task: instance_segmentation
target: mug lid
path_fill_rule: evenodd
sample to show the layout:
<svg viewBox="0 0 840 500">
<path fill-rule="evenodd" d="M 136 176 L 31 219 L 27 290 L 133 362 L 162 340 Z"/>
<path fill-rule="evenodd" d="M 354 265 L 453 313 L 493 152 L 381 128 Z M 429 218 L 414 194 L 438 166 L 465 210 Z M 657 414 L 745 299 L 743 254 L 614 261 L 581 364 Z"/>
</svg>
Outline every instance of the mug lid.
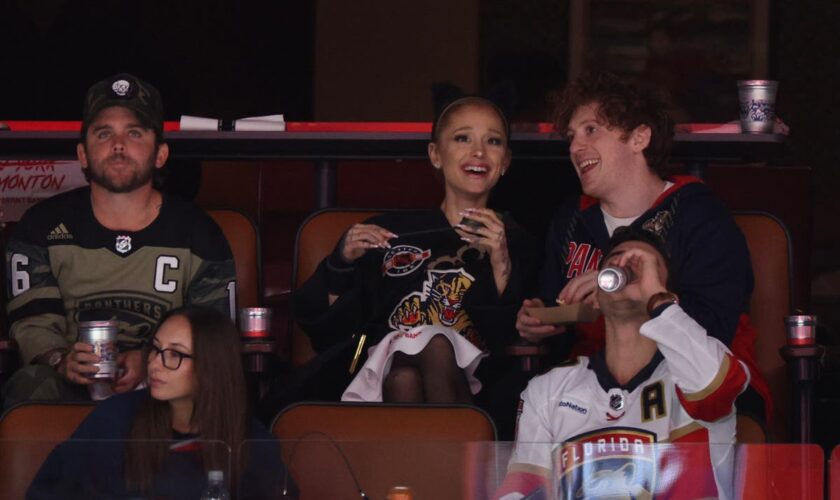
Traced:
<svg viewBox="0 0 840 500">
<path fill-rule="evenodd" d="M 240 308 L 240 315 L 247 316 L 267 316 L 271 314 L 271 310 L 269 308 L 261 307 L 246 307 L 244 308 Z"/>
<path fill-rule="evenodd" d="M 789 325 L 809 325 L 817 323 L 817 316 L 813 315 L 792 315 L 785 317 L 785 323 Z"/>
<path fill-rule="evenodd" d="M 79 328 L 93 328 L 114 327 L 118 327 L 118 322 L 114 320 L 99 320 L 95 321 L 83 321 L 78 323 Z"/>
</svg>

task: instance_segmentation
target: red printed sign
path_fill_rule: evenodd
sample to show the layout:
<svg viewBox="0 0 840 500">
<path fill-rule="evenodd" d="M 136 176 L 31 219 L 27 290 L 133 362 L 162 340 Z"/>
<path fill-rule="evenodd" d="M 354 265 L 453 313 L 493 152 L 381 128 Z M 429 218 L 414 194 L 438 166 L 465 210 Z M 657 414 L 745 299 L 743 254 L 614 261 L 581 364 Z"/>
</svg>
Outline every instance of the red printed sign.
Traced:
<svg viewBox="0 0 840 500">
<path fill-rule="evenodd" d="M 18 221 L 29 207 L 46 198 L 87 184 L 78 161 L 30 160 L 0 160 L 0 196 L 3 212 L 2 221 Z"/>
</svg>

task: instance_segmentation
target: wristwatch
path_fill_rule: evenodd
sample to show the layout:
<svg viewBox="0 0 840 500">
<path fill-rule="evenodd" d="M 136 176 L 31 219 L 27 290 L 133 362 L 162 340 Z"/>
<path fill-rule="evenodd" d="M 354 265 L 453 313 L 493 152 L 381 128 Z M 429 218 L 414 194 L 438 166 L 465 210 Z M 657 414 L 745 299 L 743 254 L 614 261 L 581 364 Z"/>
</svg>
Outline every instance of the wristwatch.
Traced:
<svg viewBox="0 0 840 500">
<path fill-rule="evenodd" d="M 57 370 L 58 367 L 68 352 L 67 350 L 61 349 L 56 349 L 51 351 L 46 358 L 46 363 L 49 367 Z"/>
<path fill-rule="evenodd" d="M 647 304 L 646 310 L 650 318 L 658 317 L 664 310 L 668 306 L 679 303 L 679 298 L 675 293 L 666 291 L 653 294 L 650 298 Z"/>
</svg>

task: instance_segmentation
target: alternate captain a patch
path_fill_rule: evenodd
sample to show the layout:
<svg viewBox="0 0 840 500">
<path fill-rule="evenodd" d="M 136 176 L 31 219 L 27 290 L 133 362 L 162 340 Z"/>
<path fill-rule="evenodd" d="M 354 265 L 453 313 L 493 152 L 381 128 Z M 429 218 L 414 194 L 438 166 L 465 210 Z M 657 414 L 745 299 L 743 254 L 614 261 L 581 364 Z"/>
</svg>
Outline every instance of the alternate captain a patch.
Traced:
<svg viewBox="0 0 840 500">
<path fill-rule="evenodd" d="M 562 446 L 558 447 L 555 452 L 555 469 L 558 475 L 558 498 L 576 499 L 580 498 L 651 499 L 656 489 L 656 479 L 655 434 L 646 430 L 626 427 L 615 427 L 596 431 L 571 438 Z"/>
<path fill-rule="evenodd" d="M 425 261 L 431 257 L 431 249 L 423 250 L 417 247 L 406 245 L 399 245 L 390 249 L 385 255 L 383 259 L 382 269 L 383 275 L 397 277 L 407 275 L 418 269 Z"/>
</svg>

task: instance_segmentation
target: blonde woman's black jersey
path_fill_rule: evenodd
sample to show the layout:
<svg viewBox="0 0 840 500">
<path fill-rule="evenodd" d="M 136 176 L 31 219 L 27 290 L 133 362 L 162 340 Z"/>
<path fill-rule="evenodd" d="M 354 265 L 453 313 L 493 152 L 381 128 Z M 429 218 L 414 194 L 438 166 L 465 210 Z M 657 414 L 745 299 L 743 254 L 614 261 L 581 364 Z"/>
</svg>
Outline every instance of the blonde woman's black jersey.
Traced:
<svg viewBox="0 0 840 500">
<path fill-rule="evenodd" d="M 78 322 L 112 319 L 119 321 L 121 347 L 130 348 L 149 337 L 167 311 L 186 305 L 204 305 L 228 312 L 234 310 L 235 270 L 231 251 L 221 230 L 207 214 L 193 204 L 165 194 L 157 218 L 141 231 L 116 231 L 105 228 L 94 218 L 88 186 L 49 198 L 31 208 L 19 222 L 6 248 L 7 298 L 11 338 L 16 340 L 25 364 L 51 349 L 68 347 L 78 339 Z"/>
</svg>

